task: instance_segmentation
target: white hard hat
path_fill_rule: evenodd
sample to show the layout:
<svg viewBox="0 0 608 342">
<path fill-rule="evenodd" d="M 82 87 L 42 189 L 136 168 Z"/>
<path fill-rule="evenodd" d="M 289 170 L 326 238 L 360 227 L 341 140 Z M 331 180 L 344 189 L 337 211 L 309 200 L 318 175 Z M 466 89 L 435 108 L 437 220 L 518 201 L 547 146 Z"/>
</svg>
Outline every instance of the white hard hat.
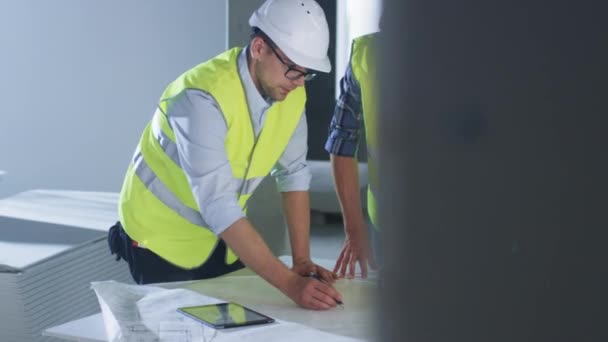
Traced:
<svg viewBox="0 0 608 342">
<path fill-rule="evenodd" d="M 318 3 L 313 0 L 266 0 L 252 15 L 249 20 L 250 26 L 259 28 L 284 52 L 286 56 L 299 66 L 318 71 L 331 72 L 331 64 L 327 54 L 329 43 L 329 29 L 324 12 Z"/>
</svg>

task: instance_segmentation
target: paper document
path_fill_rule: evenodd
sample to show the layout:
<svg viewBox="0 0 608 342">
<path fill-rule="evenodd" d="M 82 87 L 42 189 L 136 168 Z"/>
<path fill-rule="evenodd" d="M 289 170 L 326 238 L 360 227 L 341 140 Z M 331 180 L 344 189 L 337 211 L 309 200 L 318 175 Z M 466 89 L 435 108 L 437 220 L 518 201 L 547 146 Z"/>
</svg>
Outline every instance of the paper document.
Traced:
<svg viewBox="0 0 608 342">
<path fill-rule="evenodd" d="M 107 335 L 110 342 L 127 342 L 144 341 L 148 342 L 163 341 L 180 342 L 209 341 L 216 332 L 207 328 L 209 337 L 204 336 L 204 326 L 180 314 L 176 311 L 178 307 L 217 303 L 222 301 L 217 299 L 201 295 L 193 291 L 182 289 L 164 289 L 159 287 L 149 286 L 129 285 L 112 281 L 91 283 L 96 294 L 102 310 Z"/>
<path fill-rule="evenodd" d="M 165 289 L 160 287 L 141 285 L 131 285 L 110 281 L 92 283 L 92 287 L 96 294 L 100 305 L 109 342 L 215 342 L 250 341 L 279 342 L 287 341 L 344 342 L 351 342 L 360 340 L 328 333 L 299 324 L 278 320 L 272 324 L 231 329 L 216 330 L 177 312 L 177 308 L 191 306 L 220 303 L 227 301 L 211 297 L 186 289 Z M 272 312 L 265 313 L 272 317 Z"/>
</svg>

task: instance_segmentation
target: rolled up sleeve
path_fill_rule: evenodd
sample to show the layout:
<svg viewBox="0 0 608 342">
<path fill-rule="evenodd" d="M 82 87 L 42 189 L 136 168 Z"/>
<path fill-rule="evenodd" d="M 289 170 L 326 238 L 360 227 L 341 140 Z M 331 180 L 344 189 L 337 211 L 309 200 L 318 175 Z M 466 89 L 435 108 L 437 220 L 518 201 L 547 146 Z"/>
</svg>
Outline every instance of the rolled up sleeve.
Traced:
<svg viewBox="0 0 608 342">
<path fill-rule="evenodd" d="M 275 166 L 271 171 L 271 175 L 275 178 L 279 192 L 303 191 L 308 191 L 310 186 L 311 172 L 306 160 L 308 147 L 307 142 L 307 125 L 305 112 L 303 113 L 293 134 L 284 152 Z"/>
</svg>

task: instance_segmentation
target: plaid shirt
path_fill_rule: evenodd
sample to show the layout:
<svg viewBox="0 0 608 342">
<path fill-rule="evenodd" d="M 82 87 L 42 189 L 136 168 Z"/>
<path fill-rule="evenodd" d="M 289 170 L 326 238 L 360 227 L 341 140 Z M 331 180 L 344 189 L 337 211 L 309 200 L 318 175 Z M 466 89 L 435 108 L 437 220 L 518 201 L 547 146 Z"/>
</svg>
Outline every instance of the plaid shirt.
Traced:
<svg viewBox="0 0 608 342">
<path fill-rule="evenodd" d="M 340 95 L 337 101 L 329 128 L 329 134 L 325 146 L 325 150 L 331 154 L 340 156 L 355 157 L 357 153 L 360 140 L 360 134 L 363 123 L 361 92 L 360 87 L 352 72 L 352 68 L 348 64 L 344 77 L 340 80 Z"/>
</svg>

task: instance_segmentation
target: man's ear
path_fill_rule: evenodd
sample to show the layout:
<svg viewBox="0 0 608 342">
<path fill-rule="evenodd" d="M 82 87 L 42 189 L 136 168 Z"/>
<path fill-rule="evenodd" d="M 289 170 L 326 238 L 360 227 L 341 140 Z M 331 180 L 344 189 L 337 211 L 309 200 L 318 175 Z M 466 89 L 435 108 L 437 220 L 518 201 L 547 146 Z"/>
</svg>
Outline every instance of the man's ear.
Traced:
<svg viewBox="0 0 608 342">
<path fill-rule="evenodd" d="M 250 52 L 251 58 L 255 60 L 259 60 L 263 52 L 264 46 L 264 42 L 262 38 L 258 36 L 257 36 L 252 39 L 252 40 L 250 44 Z"/>
</svg>

